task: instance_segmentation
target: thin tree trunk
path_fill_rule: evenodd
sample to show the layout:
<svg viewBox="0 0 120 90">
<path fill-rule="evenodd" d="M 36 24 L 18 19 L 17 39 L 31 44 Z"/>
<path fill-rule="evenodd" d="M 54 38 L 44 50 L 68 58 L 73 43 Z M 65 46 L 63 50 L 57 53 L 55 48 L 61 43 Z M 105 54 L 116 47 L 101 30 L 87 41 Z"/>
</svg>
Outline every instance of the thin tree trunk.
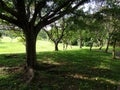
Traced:
<svg viewBox="0 0 120 90">
<path fill-rule="evenodd" d="M 103 46 L 103 42 L 104 41 L 100 40 L 100 45 L 99 50 L 101 50 Z"/>
<path fill-rule="evenodd" d="M 63 41 L 63 50 L 65 50 L 65 43 Z"/>
<path fill-rule="evenodd" d="M 82 48 L 82 37 L 80 35 L 79 40 L 79 47 Z"/>
<path fill-rule="evenodd" d="M 90 47 L 90 51 L 92 51 L 92 44 Z"/>
<path fill-rule="evenodd" d="M 110 35 L 108 38 L 106 47 L 105 52 L 107 53 L 109 48 L 110 40 Z"/>
<path fill-rule="evenodd" d="M 65 45 L 65 49 L 67 50 L 68 46 L 68 40 Z"/>
<path fill-rule="evenodd" d="M 117 58 L 114 56 L 116 56 L 115 52 L 116 40 L 114 40 L 113 44 L 113 48 L 112 55 L 113 59 Z"/>
<path fill-rule="evenodd" d="M 54 45 L 55 43 L 55 51 L 56 51 L 60 50 L 58 48 L 58 43 L 55 42 Z"/>
<path fill-rule="evenodd" d="M 90 52 L 91 50 L 92 52 L 93 42 L 91 42 L 90 47 Z"/>
<path fill-rule="evenodd" d="M 103 45 L 100 45 L 99 50 L 102 50 Z"/>
</svg>

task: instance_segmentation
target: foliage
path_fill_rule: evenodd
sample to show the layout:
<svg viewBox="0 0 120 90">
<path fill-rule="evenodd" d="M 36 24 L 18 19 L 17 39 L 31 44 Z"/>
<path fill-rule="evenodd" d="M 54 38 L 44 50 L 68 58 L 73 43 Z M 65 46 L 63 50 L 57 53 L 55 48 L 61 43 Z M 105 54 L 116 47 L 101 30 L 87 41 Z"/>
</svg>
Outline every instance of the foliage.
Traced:
<svg viewBox="0 0 120 90">
<path fill-rule="evenodd" d="M 37 39 L 40 40 L 47 40 L 48 38 L 47 33 L 46 35 L 45 31 L 41 30 L 41 31 L 38 35 Z"/>
</svg>

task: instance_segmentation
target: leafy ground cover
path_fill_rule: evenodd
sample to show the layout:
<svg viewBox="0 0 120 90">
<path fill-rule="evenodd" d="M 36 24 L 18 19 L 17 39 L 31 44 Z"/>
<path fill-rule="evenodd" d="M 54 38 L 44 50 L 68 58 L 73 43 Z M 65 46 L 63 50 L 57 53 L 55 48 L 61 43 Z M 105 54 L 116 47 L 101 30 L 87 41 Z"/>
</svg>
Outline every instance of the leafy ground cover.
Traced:
<svg viewBox="0 0 120 90">
<path fill-rule="evenodd" d="M 25 54 L 1 54 L 0 57 L 0 90 L 116 90 L 119 85 L 120 85 L 120 60 L 118 59 L 111 59 L 111 54 L 109 53 L 100 52 L 96 51 L 91 51 L 91 52 L 87 49 L 83 49 L 79 50 L 71 50 L 55 52 L 54 51 L 38 52 L 37 55 L 38 60 L 39 64 L 38 70 L 35 71 L 35 76 L 31 83 L 27 84 L 25 83 L 24 76 L 23 68 L 25 60 Z"/>
</svg>

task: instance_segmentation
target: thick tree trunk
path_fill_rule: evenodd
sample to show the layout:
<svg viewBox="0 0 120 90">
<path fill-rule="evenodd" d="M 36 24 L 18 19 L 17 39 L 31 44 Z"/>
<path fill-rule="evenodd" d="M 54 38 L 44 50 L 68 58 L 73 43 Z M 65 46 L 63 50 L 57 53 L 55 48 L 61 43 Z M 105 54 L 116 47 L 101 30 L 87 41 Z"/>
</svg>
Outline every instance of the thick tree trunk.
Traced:
<svg viewBox="0 0 120 90">
<path fill-rule="evenodd" d="M 58 48 L 58 43 L 56 42 L 54 42 L 55 46 L 55 51 L 56 51 L 60 50 Z"/>
<path fill-rule="evenodd" d="M 116 40 L 113 42 L 113 46 L 112 55 L 113 59 L 117 58 L 115 57 L 115 55 L 116 57 L 115 52 Z"/>
<path fill-rule="evenodd" d="M 26 46 L 26 69 L 25 67 L 26 74 L 25 72 L 26 83 L 32 82 L 30 81 L 33 79 L 34 75 L 34 70 L 37 62 L 36 61 L 36 41 L 37 35 L 34 35 L 36 34 L 31 31 L 33 30 L 30 31 L 26 33 L 25 32 Z"/>
<path fill-rule="evenodd" d="M 26 60 L 27 64 L 26 62 L 27 66 L 27 67 L 34 68 L 36 63 L 36 36 L 32 35 L 26 35 Z"/>
</svg>

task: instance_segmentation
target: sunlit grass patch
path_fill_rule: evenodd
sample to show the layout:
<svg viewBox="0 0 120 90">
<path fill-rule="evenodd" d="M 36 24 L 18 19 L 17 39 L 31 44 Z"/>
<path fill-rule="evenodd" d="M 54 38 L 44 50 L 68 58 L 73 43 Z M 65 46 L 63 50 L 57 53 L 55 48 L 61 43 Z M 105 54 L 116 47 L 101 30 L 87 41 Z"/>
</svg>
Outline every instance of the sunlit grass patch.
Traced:
<svg viewBox="0 0 120 90">
<path fill-rule="evenodd" d="M 12 40 L 11 38 L 7 37 L 3 37 L 1 41 L 0 42 L 0 54 L 4 54 L 5 53 L 9 54 L 10 52 L 10 54 L 13 53 L 25 53 L 25 45 L 21 42 L 18 41 L 17 38 L 16 38 Z M 50 42 L 52 41 L 44 40 L 37 40 L 36 46 L 36 50 L 37 52 L 50 51 L 54 51 L 54 43 Z M 59 49 L 59 50 L 63 50 L 63 47 L 61 43 L 58 45 Z M 72 49 L 70 50 L 74 49 L 78 49 L 78 47 L 77 46 L 73 46 L 73 48 L 68 47 L 68 49 Z"/>
</svg>

